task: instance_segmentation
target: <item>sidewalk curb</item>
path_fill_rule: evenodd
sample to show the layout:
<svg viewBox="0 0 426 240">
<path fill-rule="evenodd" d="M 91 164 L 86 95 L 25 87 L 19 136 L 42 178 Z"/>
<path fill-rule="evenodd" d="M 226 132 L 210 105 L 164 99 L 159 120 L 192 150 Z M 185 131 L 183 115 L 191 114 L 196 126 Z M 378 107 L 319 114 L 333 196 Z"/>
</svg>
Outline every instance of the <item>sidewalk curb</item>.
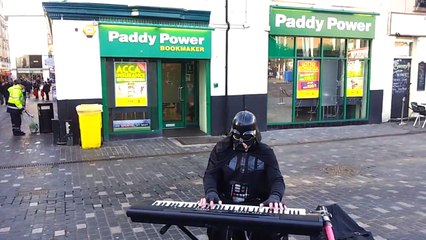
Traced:
<svg viewBox="0 0 426 240">
<path fill-rule="evenodd" d="M 129 159 L 146 158 L 158 157 L 171 156 L 176 156 L 199 153 L 209 153 L 215 144 L 209 144 L 191 145 L 182 147 L 179 143 L 178 147 L 186 150 L 173 153 L 147 154 L 134 154 L 126 156 L 125 155 L 105 157 L 77 160 L 68 160 L 57 162 L 38 163 L 32 164 L 24 164 L 10 165 L 0 166 L 0 169 L 6 169 L 27 168 L 34 167 L 49 166 L 53 167 L 61 165 L 79 163 L 88 163 L 97 162 L 112 161 Z M 337 138 L 320 140 L 310 141 L 283 142 L 281 143 L 273 143 L 267 144 L 272 147 L 291 146 L 301 144 L 310 144 L 330 142 L 349 141 L 364 139 L 370 139 L 374 138 L 387 137 L 409 135 L 414 135 L 421 134 L 424 132 L 414 131 L 409 131 L 402 133 L 385 134 L 369 135 L 371 136 L 353 137 Z M 128 144 L 124 144 L 122 145 L 116 145 L 112 147 L 123 147 Z M 167 139 L 176 144 L 177 140 L 171 139 Z M 201 147 L 206 147 L 208 145 L 212 147 L 208 149 L 200 148 Z M 92 150 L 85 150 L 88 151 L 98 151 L 101 149 L 94 149 Z"/>
</svg>

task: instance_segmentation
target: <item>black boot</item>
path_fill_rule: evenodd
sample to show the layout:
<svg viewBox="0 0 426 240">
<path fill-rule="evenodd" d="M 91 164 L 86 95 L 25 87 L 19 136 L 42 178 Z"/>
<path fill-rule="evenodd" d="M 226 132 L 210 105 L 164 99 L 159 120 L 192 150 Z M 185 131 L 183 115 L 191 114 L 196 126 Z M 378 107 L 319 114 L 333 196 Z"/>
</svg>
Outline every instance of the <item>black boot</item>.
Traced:
<svg viewBox="0 0 426 240">
<path fill-rule="evenodd" d="M 13 132 L 13 135 L 16 136 L 21 136 L 25 135 L 25 133 L 21 131 L 17 131 Z"/>
</svg>

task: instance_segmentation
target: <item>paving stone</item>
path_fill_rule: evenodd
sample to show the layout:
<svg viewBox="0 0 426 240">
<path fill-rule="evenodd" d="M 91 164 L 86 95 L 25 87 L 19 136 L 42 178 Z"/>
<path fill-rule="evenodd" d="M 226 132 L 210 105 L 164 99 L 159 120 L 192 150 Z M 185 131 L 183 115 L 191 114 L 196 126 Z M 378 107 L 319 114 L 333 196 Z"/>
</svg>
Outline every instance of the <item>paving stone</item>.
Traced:
<svg viewBox="0 0 426 240">
<path fill-rule="evenodd" d="M 132 223 L 125 214 L 126 209 L 132 205 L 141 202 L 150 203 L 161 198 L 179 201 L 196 201 L 203 195 L 202 178 L 211 147 L 179 146 L 168 138 L 142 139 L 106 142 L 100 149 L 83 151 L 80 146 L 60 146 L 51 144 L 51 134 L 31 135 L 19 140 L 21 144 L 13 143 L 11 134 L 0 134 L 0 153 L 13 161 L 0 161 L 0 181 L 8 180 L 1 185 L 0 204 L 0 240 L 5 233 L 14 239 L 31 238 L 33 233 L 35 239 L 52 239 L 58 231 L 64 231 L 54 239 L 112 239 L 116 237 L 120 239 L 185 239 L 184 234 L 175 227 L 163 236 L 158 233 L 162 225 Z M 286 181 L 285 203 L 290 207 L 301 207 L 313 209 L 319 204 L 339 204 L 363 227 L 373 232 L 375 239 L 423 239 L 425 235 L 426 192 L 424 152 L 426 148 L 426 129 L 416 128 L 389 123 L 379 124 L 321 128 L 291 129 L 262 132 L 263 141 L 270 144 L 276 153 L 279 164 Z M 358 170 L 354 175 L 328 174 L 321 170 L 326 166 L 339 166 L 352 167 Z M 10 118 L 0 115 L 0 128 L 10 125 Z M 191 228 L 196 236 L 205 237 L 205 229 Z M 291 236 L 291 240 L 307 239 L 299 236 Z M 130 156 L 118 160 L 116 156 Z M 101 157 L 108 160 L 97 161 Z M 31 162 L 36 166 L 28 167 Z"/>
</svg>

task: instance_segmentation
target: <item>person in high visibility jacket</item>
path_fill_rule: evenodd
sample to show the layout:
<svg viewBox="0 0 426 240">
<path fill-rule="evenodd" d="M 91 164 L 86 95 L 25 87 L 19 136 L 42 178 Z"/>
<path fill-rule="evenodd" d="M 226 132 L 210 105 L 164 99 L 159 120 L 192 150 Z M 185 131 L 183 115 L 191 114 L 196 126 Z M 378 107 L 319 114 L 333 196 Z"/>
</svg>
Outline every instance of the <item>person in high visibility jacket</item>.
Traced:
<svg viewBox="0 0 426 240">
<path fill-rule="evenodd" d="M 12 131 L 14 136 L 22 136 L 26 134 L 21 130 L 21 123 L 22 121 L 21 116 L 25 106 L 25 99 L 22 90 L 22 85 L 21 85 L 19 80 L 15 80 L 14 85 L 8 88 L 9 96 L 7 111 L 10 115 L 12 124 Z"/>
</svg>

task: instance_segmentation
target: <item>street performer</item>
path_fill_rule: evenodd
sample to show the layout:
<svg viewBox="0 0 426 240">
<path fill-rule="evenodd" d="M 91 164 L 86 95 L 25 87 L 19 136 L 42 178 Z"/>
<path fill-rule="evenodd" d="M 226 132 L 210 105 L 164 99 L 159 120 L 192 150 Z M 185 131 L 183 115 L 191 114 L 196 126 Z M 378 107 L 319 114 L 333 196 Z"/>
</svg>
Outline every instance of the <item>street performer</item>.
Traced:
<svg viewBox="0 0 426 240">
<path fill-rule="evenodd" d="M 8 88 L 9 96 L 7 108 L 7 112 L 10 113 L 11 120 L 12 126 L 12 131 L 14 136 L 22 136 L 26 134 L 21 130 L 21 123 L 22 121 L 21 116 L 25 106 L 25 99 L 23 93 L 23 89 L 20 80 L 15 80 L 14 85 Z"/>
<path fill-rule="evenodd" d="M 233 119 L 232 125 L 229 135 L 217 143 L 211 152 L 203 180 L 205 195 L 199 202 L 200 207 L 212 207 L 216 204 L 232 204 L 266 206 L 272 209 L 284 209 L 285 207 L 282 202 L 285 189 L 285 184 L 274 151 L 266 144 L 261 142 L 261 135 L 258 129 L 256 118 L 254 114 L 249 111 L 239 111 Z M 226 240 L 230 239 L 235 240 L 249 239 L 254 240 L 276 240 L 281 239 L 277 233 L 272 233 L 258 230 L 252 231 L 246 231 L 238 229 L 223 229 L 215 227 L 211 227 L 207 229 L 207 234 L 210 240 Z"/>
</svg>

